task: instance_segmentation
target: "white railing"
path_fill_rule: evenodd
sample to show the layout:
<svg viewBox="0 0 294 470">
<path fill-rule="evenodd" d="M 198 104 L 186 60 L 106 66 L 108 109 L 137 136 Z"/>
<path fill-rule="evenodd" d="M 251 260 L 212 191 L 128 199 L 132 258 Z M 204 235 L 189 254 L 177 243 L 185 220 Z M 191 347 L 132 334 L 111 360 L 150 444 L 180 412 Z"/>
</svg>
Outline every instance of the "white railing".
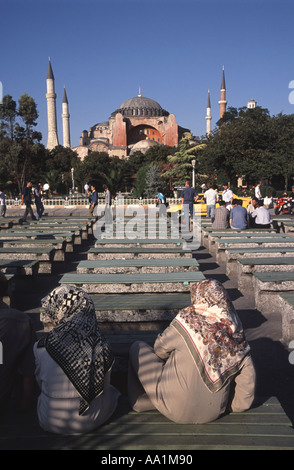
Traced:
<svg viewBox="0 0 294 470">
<path fill-rule="evenodd" d="M 65 198 L 53 198 L 43 199 L 43 203 L 45 207 L 62 206 L 66 207 L 71 206 L 89 206 L 89 202 L 87 198 L 63 197 Z M 157 200 L 156 198 L 132 198 L 128 197 L 120 198 L 121 197 L 112 199 L 112 205 L 115 206 L 120 204 L 123 202 L 124 205 L 155 205 Z M 21 199 L 15 198 L 6 198 L 6 206 L 21 206 Z M 171 205 L 180 204 L 182 199 L 178 198 L 167 198 L 167 202 Z M 105 205 L 105 198 L 98 198 L 98 205 Z"/>
</svg>

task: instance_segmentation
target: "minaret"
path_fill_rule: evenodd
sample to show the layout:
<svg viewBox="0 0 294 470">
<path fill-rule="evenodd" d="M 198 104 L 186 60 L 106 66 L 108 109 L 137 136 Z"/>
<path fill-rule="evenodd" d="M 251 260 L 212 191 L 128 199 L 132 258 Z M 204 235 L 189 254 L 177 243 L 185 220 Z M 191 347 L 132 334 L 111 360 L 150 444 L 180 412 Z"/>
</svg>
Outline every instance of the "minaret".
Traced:
<svg viewBox="0 0 294 470">
<path fill-rule="evenodd" d="M 47 77 L 47 92 L 46 96 L 47 102 L 48 131 L 47 149 L 52 150 L 55 146 L 59 145 L 57 133 L 57 128 L 56 105 L 56 98 L 54 82 L 54 77 L 51 65 L 51 61 L 49 56 L 49 63 Z"/>
<path fill-rule="evenodd" d="M 210 95 L 210 91 L 208 89 L 208 100 L 207 105 L 206 118 L 206 134 L 209 135 L 211 134 L 211 118 L 212 120 L 211 111 Z"/>
<path fill-rule="evenodd" d="M 70 130 L 69 119 L 70 117 L 68 109 L 68 101 L 66 91 L 64 86 L 63 100 L 62 103 L 62 112 L 63 132 L 63 146 L 66 147 L 70 147 Z"/>
<path fill-rule="evenodd" d="M 226 91 L 225 80 L 224 69 L 224 65 L 223 68 L 222 74 L 221 91 L 221 95 L 219 103 L 219 114 L 220 120 L 223 116 L 223 115 L 226 111 L 226 103 L 227 105 L 226 96 Z"/>
</svg>

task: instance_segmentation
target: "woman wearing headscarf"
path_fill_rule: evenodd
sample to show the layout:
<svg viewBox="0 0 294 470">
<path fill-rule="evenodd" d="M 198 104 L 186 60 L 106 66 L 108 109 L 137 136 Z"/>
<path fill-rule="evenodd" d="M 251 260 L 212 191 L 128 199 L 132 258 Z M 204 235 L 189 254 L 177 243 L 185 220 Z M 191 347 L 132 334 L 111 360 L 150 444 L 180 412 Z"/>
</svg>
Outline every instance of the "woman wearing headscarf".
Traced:
<svg viewBox="0 0 294 470">
<path fill-rule="evenodd" d="M 47 431 L 60 434 L 79 434 L 87 432 L 101 425 L 111 416 L 117 405 L 117 401 L 120 394 L 110 383 L 110 374 L 114 359 L 109 344 L 100 332 L 93 302 L 87 293 L 73 286 L 67 285 L 58 287 L 42 300 L 43 318 L 52 321 L 54 328 L 34 346 L 36 369 L 35 373 L 41 392 L 38 398 L 37 410 L 40 426 Z"/>
<path fill-rule="evenodd" d="M 157 337 L 153 348 L 143 342 L 136 342 L 130 347 L 128 389 L 130 403 L 135 411 L 144 411 L 156 409 L 172 421 L 179 423 L 205 423 L 215 420 L 226 411 L 241 412 L 247 410 L 252 405 L 255 389 L 255 370 L 250 354 L 250 348 L 245 339 L 242 325 L 224 288 L 217 280 L 207 280 L 191 284 L 191 297 L 192 305 L 180 311 L 168 327 Z"/>
</svg>

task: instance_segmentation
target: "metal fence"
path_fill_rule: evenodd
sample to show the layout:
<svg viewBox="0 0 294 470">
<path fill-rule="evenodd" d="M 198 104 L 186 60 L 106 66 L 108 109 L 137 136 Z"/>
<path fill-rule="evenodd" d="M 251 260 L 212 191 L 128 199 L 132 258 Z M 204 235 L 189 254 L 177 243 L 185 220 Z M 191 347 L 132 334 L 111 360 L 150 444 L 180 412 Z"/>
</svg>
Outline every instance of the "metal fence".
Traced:
<svg viewBox="0 0 294 470">
<path fill-rule="evenodd" d="M 88 207 L 89 203 L 88 199 L 84 197 L 77 198 L 71 197 L 65 197 L 63 198 L 53 198 L 43 199 L 42 201 L 45 207 L 64 206 L 64 207 L 73 206 L 81 206 Z M 155 205 L 158 199 L 154 198 L 141 198 L 117 197 L 112 200 L 112 205 L 115 206 L 123 204 L 128 206 L 135 205 Z M 21 199 L 17 198 L 6 198 L 6 206 L 21 206 Z M 167 198 L 168 205 L 180 204 L 181 200 L 180 198 Z M 98 198 L 98 205 L 105 205 L 105 198 Z"/>
</svg>

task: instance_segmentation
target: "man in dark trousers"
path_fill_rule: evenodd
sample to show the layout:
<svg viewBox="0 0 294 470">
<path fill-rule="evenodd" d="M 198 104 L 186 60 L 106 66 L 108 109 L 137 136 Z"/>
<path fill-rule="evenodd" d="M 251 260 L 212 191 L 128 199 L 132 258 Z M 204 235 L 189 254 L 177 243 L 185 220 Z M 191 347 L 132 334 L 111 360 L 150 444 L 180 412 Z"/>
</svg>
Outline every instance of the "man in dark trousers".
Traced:
<svg viewBox="0 0 294 470">
<path fill-rule="evenodd" d="M 90 215 L 93 216 L 93 214 L 94 210 L 98 203 L 98 194 L 94 185 L 93 183 L 91 186 L 91 198 L 89 210 Z"/>
<path fill-rule="evenodd" d="M 26 223 L 26 219 L 29 212 L 30 213 L 32 220 L 36 220 L 36 218 L 34 215 L 31 205 L 31 190 L 32 184 L 31 182 L 27 182 L 27 184 L 24 188 L 22 192 L 22 197 L 21 202 L 22 206 L 24 203 L 26 206 L 25 212 L 22 221 Z"/>
<path fill-rule="evenodd" d="M 182 192 L 181 198 L 182 206 L 183 212 L 184 210 L 185 226 L 187 231 L 190 231 L 190 217 L 193 218 L 194 214 L 194 204 L 197 200 L 199 196 L 198 195 L 195 189 L 190 187 L 190 182 L 186 180 L 185 187 Z M 190 216 L 189 218 L 189 214 L 190 212 Z"/>
</svg>

